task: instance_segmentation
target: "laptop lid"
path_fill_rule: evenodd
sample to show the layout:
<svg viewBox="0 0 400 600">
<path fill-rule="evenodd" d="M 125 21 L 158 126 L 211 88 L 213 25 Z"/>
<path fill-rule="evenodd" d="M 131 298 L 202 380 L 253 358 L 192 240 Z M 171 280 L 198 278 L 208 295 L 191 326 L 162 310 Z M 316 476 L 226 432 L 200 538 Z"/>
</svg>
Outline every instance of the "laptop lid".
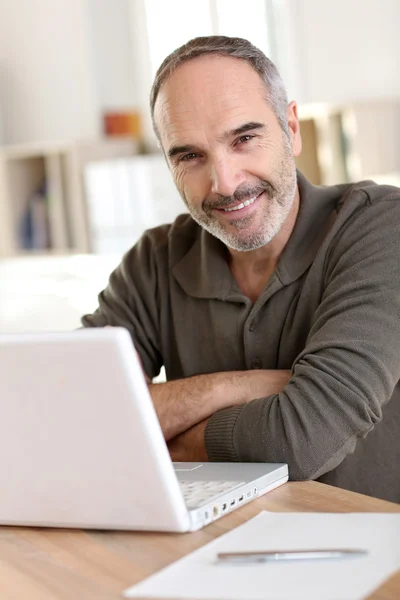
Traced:
<svg viewBox="0 0 400 600">
<path fill-rule="evenodd" d="M 83 329 L 73 332 L 0 336 L 0 524 L 172 531 L 186 531 L 189 527 L 189 517 L 140 365 L 128 332 L 123 328 Z"/>
</svg>

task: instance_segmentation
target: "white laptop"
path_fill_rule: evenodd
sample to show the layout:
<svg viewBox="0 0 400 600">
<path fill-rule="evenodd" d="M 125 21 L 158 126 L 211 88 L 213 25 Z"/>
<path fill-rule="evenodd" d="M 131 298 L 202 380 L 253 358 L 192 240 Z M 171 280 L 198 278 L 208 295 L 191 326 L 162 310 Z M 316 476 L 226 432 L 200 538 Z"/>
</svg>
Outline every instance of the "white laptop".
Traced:
<svg viewBox="0 0 400 600">
<path fill-rule="evenodd" d="M 288 481 L 287 464 L 243 463 L 172 463 L 130 335 L 124 328 L 105 328 L 61 333 L 0 335 L 0 524 L 11 525 L 166 531 L 182 532 L 195 530 Z"/>
</svg>

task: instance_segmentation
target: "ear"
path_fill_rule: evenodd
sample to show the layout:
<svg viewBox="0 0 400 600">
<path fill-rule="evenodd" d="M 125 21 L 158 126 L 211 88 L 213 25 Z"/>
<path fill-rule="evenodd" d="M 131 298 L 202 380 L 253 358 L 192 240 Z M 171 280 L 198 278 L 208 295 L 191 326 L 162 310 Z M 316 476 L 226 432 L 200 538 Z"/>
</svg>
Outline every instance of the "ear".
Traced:
<svg viewBox="0 0 400 600">
<path fill-rule="evenodd" d="M 297 104 L 294 100 L 288 105 L 287 112 L 287 119 L 291 144 L 294 156 L 296 157 L 300 155 L 302 147 L 302 144 L 300 130 L 300 125 L 298 117 Z"/>
</svg>

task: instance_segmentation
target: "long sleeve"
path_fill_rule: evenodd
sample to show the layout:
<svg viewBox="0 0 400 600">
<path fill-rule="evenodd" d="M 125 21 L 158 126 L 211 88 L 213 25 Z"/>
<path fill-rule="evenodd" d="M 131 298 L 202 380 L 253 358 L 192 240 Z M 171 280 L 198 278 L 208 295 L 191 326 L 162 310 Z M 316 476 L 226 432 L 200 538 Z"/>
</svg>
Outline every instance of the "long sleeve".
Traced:
<svg viewBox="0 0 400 600">
<path fill-rule="evenodd" d="M 124 327 L 130 332 L 134 344 L 140 356 L 147 374 L 151 379 L 158 374 L 162 365 L 162 360 L 160 349 L 158 294 L 158 278 L 154 244 L 152 239 L 145 233 L 137 244 L 124 256 L 120 264 L 111 275 L 107 287 L 99 294 L 98 299 L 99 306 L 94 313 L 83 316 L 82 323 L 84 327 L 103 327 L 107 325 Z"/>
<path fill-rule="evenodd" d="M 211 460 L 221 461 L 288 462 L 291 480 L 314 479 L 336 467 L 348 453 L 354 451 L 358 439 L 366 436 L 382 418 L 385 403 L 389 401 L 400 378 L 400 201 L 399 193 L 372 203 L 368 200 L 348 217 L 329 244 L 325 257 L 323 276 L 314 284 L 320 287 L 321 298 L 304 349 L 294 361 L 291 380 L 281 393 L 252 401 L 248 404 L 219 411 L 210 418 L 205 433 L 206 449 Z"/>
</svg>

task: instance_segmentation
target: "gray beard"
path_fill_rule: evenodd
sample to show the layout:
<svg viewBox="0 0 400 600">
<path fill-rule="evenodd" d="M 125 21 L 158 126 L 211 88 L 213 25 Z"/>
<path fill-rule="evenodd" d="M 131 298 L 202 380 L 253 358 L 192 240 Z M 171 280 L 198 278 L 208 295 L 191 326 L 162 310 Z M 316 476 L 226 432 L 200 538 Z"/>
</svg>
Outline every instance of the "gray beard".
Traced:
<svg viewBox="0 0 400 600">
<path fill-rule="evenodd" d="M 252 222 L 253 215 L 239 219 L 231 225 L 236 229 L 228 230 L 212 215 L 212 208 L 223 208 L 233 201 L 230 199 L 222 200 L 218 203 L 204 202 L 204 212 L 200 213 L 188 207 L 192 218 L 202 227 L 212 235 L 220 240 L 229 248 L 243 252 L 253 251 L 269 243 L 280 231 L 292 207 L 295 198 L 297 181 L 293 155 L 286 144 L 282 162 L 279 180 L 274 189 L 268 182 L 261 182 L 256 190 L 265 190 L 265 196 L 259 201 L 264 202 L 264 209 L 263 221 L 256 231 L 241 235 Z M 236 200 L 241 199 L 242 192 Z M 247 198 L 252 194 L 247 193 Z"/>
</svg>

